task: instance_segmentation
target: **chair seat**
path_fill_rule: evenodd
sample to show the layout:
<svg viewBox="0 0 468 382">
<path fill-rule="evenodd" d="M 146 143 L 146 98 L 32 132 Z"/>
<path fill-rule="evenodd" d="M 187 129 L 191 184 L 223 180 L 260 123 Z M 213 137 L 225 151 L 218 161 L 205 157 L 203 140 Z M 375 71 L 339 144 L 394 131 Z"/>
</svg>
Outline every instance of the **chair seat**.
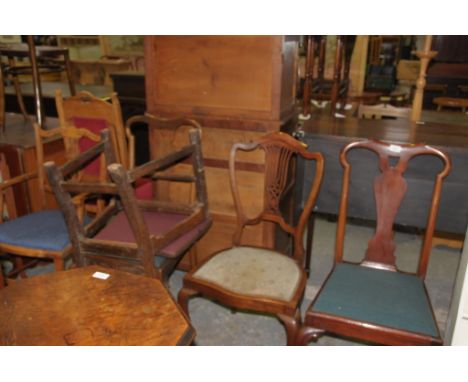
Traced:
<svg viewBox="0 0 468 382">
<path fill-rule="evenodd" d="M 192 274 L 192 278 L 213 283 L 226 291 L 248 296 L 264 297 L 284 301 L 291 301 L 296 293 L 303 272 L 294 260 L 284 255 L 265 249 L 250 247 L 235 247 L 219 253 L 206 262 Z"/>
<path fill-rule="evenodd" d="M 16 246 L 42 250 L 57 251 L 63 251 L 70 243 L 68 231 L 62 212 L 58 210 L 45 210 L 22 216 L 10 221 L 0 224 L 0 243 Z"/>
<path fill-rule="evenodd" d="M 96 239 L 116 242 L 129 243 L 135 243 L 135 238 L 126 215 L 124 211 L 120 211 L 94 238 Z M 187 215 L 171 213 L 144 211 L 143 216 L 151 234 L 157 236 L 165 234 L 177 224 L 187 217 Z M 202 235 L 209 226 L 210 221 L 204 221 L 191 230 L 182 235 L 160 251 L 162 256 L 171 257 L 176 256 L 187 249 L 192 245 L 194 240 Z"/>
<path fill-rule="evenodd" d="M 141 178 L 136 181 L 135 188 L 135 194 L 137 199 L 142 200 L 152 200 L 153 198 L 153 184 L 150 179 L 146 179 Z"/>
<path fill-rule="evenodd" d="M 416 276 L 402 273 L 375 269 L 351 264 L 341 263 L 335 267 L 316 300 L 311 308 L 312 313 L 316 312 L 328 314 L 335 316 L 344 317 L 359 321 L 365 321 L 373 324 L 435 337 L 439 336 L 436 322 L 434 320 L 432 312 L 422 279 Z"/>
</svg>

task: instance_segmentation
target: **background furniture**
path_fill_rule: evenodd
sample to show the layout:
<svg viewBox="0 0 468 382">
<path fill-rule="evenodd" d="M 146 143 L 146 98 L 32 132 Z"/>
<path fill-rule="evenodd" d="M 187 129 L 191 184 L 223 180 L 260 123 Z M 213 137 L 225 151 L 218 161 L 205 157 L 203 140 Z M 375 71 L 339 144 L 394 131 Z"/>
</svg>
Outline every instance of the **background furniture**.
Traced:
<svg viewBox="0 0 468 382">
<path fill-rule="evenodd" d="M 5 56 L 8 60 L 8 65 L 2 68 L 4 80 L 11 77 L 15 90 L 20 110 L 26 120 L 28 116 L 24 103 L 20 85 L 19 76 L 27 74 L 32 76 L 33 83 L 36 102 L 36 108 L 37 122 L 42 125 L 45 125 L 45 116 L 43 112 L 40 79 L 40 74 L 47 73 L 55 73 L 66 72 L 71 95 L 75 94 L 75 88 L 71 73 L 70 63 L 67 49 L 60 48 L 49 46 L 43 46 L 35 47 L 31 36 L 29 36 L 29 45 L 23 44 L 0 46 L 0 58 Z M 17 65 L 16 58 L 28 58 L 30 62 L 29 65 Z M 3 124 L 4 119 L 3 115 L 5 111 L 2 107 L 0 110 L 0 128 L 5 129 Z"/>
<path fill-rule="evenodd" d="M 432 100 L 437 106 L 437 111 L 441 111 L 442 107 L 457 108 L 461 108 L 462 113 L 466 113 L 465 112 L 468 106 L 468 99 L 466 98 L 462 98 L 440 97 L 436 97 Z"/>
<path fill-rule="evenodd" d="M 377 119 L 382 119 L 382 117 L 386 117 L 401 118 L 409 119 L 411 112 L 411 108 L 401 107 L 396 107 L 386 103 L 387 104 L 368 105 L 360 104 L 358 108 L 358 118 Z"/>
<path fill-rule="evenodd" d="M 426 79 L 427 83 L 427 88 L 424 93 L 424 109 L 434 108 L 433 98 L 442 96 L 451 97 L 466 97 L 460 93 L 460 86 L 468 86 L 468 57 L 467 53 L 468 41 L 468 36 L 444 35 L 433 36 L 432 50 L 439 52 L 428 67 Z M 434 84 L 436 86 L 443 87 L 444 93 L 442 95 L 440 89 L 433 88 Z"/>
<path fill-rule="evenodd" d="M 298 343 L 306 344 L 309 340 L 327 332 L 367 341 L 391 345 L 441 345 L 442 341 L 424 281 L 427 270 L 443 181 L 449 172 L 451 166 L 449 157 L 441 151 L 425 145 L 400 145 L 367 140 L 349 143 L 340 151 L 340 162 L 343 167 L 342 189 L 340 202 L 335 249 L 335 262 L 332 270 L 305 314 L 304 325 L 298 338 Z M 442 166 L 435 174 L 433 187 L 428 187 L 433 193 L 428 208 L 426 229 L 417 267 L 412 273 L 402 272 L 397 267 L 395 253 L 395 243 L 393 239 L 393 224 L 409 185 L 404 176 L 409 168 L 410 161 L 417 157 L 424 160 L 429 156 L 436 157 L 442 161 Z M 363 260 L 359 263 L 348 263 L 343 257 L 349 192 L 352 188 L 356 171 L 352 163 L 351 152 L 365 151 L 374 153 L 374 163 L 378 162 L 379 174 L 369 183 L 368 188 L 373 184 L 376 206 L 376 232 L 369 241 Z M 427 177 L 423 169 L 422 176 Z"/>
<path fill-rule="evenodd" d="M 25 121 L 19 114 L 7 114 L 6 134 L 0 136 L 0 152 L 4 154 L 12 178 L 22 174 L 36 172 L 38 168 L 35 134 L 33 126 L 29 120 Z M 20 186 L 13 186 L 17 211 L 19 216 L 42 209 L 43 201 L 40 197 L 41 194 L 39 190 L 40 185 L 37 180 L 33 179 Z M 44 160 L 53 160 L 57 163 L 63 163 L 65 157 L 63 141 L 57 137 L 56 138 L 46 139 L 42 142 L 44 149 Z M 54 196 L 46 194 L 46 203 L 50 206 L 56 206 Z M 49 118 L 49 128 L 59 125 L 57 119 Z"/>
<path fill-rule="evenodd" d="M 388 120 L 371 120 L 351 118 L 339 119 L 324 117 L 317 117 L 303 123 L 304 136 L 302 139 L 311 151 L 317 151 L 323 154 L 326 164 L 321 191 L 317 200 L 316 211 L 320 213 L 338 215 L 338 197 L 341 185 L 336 181 L 342 177 L 342 169 L 338 159 L 341 148 L 351 141 L 367 139 L 376 139 L 394 142 L 415 144 L 423 142 L 447 153 L 452 160 L 452 170 L 444 183 L 439 213 L 436 223 L 436 230 L 464 235 L 468 221 L 468 175 L 465 169 L 468 167 L 468 139 L 466 126 L 435 122 L 427 122 L 423 125 L 414 123 L 404 119 Z M 427 221 L 427 216 L 424 207 L 431 198 L 430 186 L 417 174 L 423 171 L 428 174 L 433 173 L 439 169 L 441 164 L 437 158 L 415 158 L 407 174 L 407 182 L 415 188 L 411 186 L 396 217 L 395 223 L 404 226 L 424 228 Z M 355 218 L 372 220 L 375 215 L 374 199 L 371 190 L 365 185 L 367 179 L 376 175 L 376 168 L 366 163 L 373 157 L 360 152 L 356 156 L 358 175 L 350 192 L 348 215 Z M 314 168 L 304 165 L 304 172 L 303 195 L 308 189 L 314 174 Z"/>
<path fill-rule="evenodd" d="M 307 41 L 307 48 L 306 73 L 303 98 L 303 115 L 309 115 L 309 104 L 311 99 L 322 101 L 330 101 L 330 114 L 334 115 L 338 101 L 345 105 L 346 103 L 350 82 L 349 81 L 351 58 L 357 36 L 337 36 L 332 79 L 325 79 L 325 62 L 326 54 L 327 36 L 308 36 Z M 316 56 L 317 58 L 317 73 L 314 79 L 314 71 Z"/>
<path fill-rule="evenodd" d="M 203 131 L 203 149 L 210 213 L 213 218 L 213 227 L 196 246 L 198 262 L 211 253 L 230 246 L 232 232 L 236 223 L 233 201 L 230 193 L 220 192 L 229 181 L 227 160 L 232 143 L 258 138 L 268 132 L 292 129 L 295 119 L 295 114 L 297 39 L 281 36 L 145 36 L 145 72 L 147 107 L 149 114 L 165 117 L 185 116 L 199 121 Z M 249 188 L 241 186 L 250 196 L 249 205 L 261 206 L 264 200 L 258 197 L 261 193 L 264 167 L 262 157 L 246 158 L 240 162 L 239 184 L 249 184 Z M 274 246 L 274 235 L 271 228 L 261 226 L 246 230 L 245 241 L 251 244 Z M 154 158 L 163 147 L 177 146 L 176 136 L 155 129 L 150 132 L 151 157 Z M 173 194 L 159 196 L 173 201 Z M 188 268 L 190 262 L 184 261 L 181 266 Z"/>
<path fill-rule="evenodd" d="M 238 224 L 233 236 L 233 247 L 215 254 L 185 275 L 182 288 L 177 299 L 188 316 L 188 297 L 200 295 L 215 299 L 223 304 L 240 309 L 245 309 L 276 315 L 286 327 L 288 345 L 294 344 L 301 319 L 299 305 L 305 289 L 306 275 L 304 269 L 304 253 L 303 238 L 304 230 L 318 194 L 323 170 L 322 154 L 307 152 L 304 146 L 288 135 L 280 133 L 273 133 L 251 143 L 237 143 L 232 147 L 229 164 L 231 188 L 237 215 Z M 250 152 L 258 154 L 263 151 L 265 156 L 265 185 L 262 193 L 265 197 L 263 208 L 259 210 L 243 203 L 239 189 L 236 167 L 239 152 Z M 316 175 L 302 212 L 297 222 L 291 222 L 289 217 L 281 214 L 281 206 L 284 202 L 286 195 L 294 190 L 295 176 L 295 160 L 299 156 L 306 160 L 315 162 L 316 168 Z M 245 227 L 258 224 L 262 222 L 276 223 L 285 233 L 291 234 L 293 252 L 291 257 L 286 254 L 260 247 L 244 246 L 240 244 Z"/>
<path fill-rule="evenodd" d="M 154 346 L 159 345 L 189 345 L 195 335 L 194 331 L 168 291 L 159 280 L 96 266 L 91 266 L 36 277 L 20 281 L 0 291 L 0 345 L 54 345 L 52 346 L 75 345 L 81 346 L 98 345 L 111 346 L 120 345 Z M 106 280 L 93 277 L 96 271 L 110 275 Z"/>
</svg>

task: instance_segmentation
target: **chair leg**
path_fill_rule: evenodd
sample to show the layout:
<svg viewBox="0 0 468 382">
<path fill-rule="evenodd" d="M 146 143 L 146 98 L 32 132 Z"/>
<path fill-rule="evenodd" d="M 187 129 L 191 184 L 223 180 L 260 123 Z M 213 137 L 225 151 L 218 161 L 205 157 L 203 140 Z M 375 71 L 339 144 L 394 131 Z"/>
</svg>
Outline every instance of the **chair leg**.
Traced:
<svg viewBox="0 0 468 382">
<path fill-rule="evenodd" d="M 296 345 L 299 346 L 305 346 L 311 341 L 317 341 L 320 336 L 324 334 L 324 331 L 320 329 L 317 329 L 305 326 L 302 326 L 298 332 L 296 339 Z"/>
<path fill-rule="evenodd" d="M 179 292 L 178 297 L 178 302 L 184 312 L 187 316 L 187 317 L 191 316 L 189 315 L 188 302 L 189 298 L 199 295 L 200 293 L 195 290 L 189 288 L 183 287 L 182 288 Z"/>
<path fill-rule="evenodd" d="M 295 313 L 294 317 L 286 315 L 280 314 L 277 315 L 284 325 L 285 325 L 287 338 L 287 345 L 292 346 L 296 345 L 296 339 L 299 329 L 301 325 L 301 318 L 299 309 L 297 309 Z"/>
<path fill-rule="evenodd" d="M 0 66 L 0 132 L 3 134 L 5 131 L 5 93 L 3 75 L 2 69 Z"/>
<path fill-rule="evenodd" d="M 21 90 L 21 86 L 18 78 L 16 75 L 12 75 L 12 80 L 14 87 L 19 107 L 25 121 L 29 121 L 29 117 L 24 103 L 23 96 Z"/>
<path fill-rule="evenodd" d="M 56 257 L 58 258 L 54 258 L 53 260 L 55 268 L 55 271 L 63 271 L 65 267 L 64 266 L 64 259 L 60 257 Z"/>
<path fill-rule="evenodd" d="M 25 263 L 23 258 L 19 256 L 15 256 L 15 261 L 14 259 L 15 264 L 15 268 L 20 271 L 18 273 L 21 278 L 26 278 L 28 277 L 26 273 L 25 272 L 25 267 L 26 269 Z"/>
</svg>

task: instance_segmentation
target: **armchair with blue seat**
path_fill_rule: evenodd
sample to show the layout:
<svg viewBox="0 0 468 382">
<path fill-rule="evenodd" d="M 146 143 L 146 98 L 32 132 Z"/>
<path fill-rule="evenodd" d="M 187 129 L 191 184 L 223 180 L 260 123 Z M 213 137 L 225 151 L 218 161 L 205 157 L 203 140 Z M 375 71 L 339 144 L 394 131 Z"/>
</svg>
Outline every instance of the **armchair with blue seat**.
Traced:
<svg viewBox="0 0 468 382">
<path fill-rule="evenodd" d="M 297 343 L 304 345 L 326 333 L 331 333 L 361 341 L 389 345 L 441 345 L 442 341 L 425 283 L 432 241 L 440 199 L 443 180 L 451 170 L 450 158 L 443 152 L 433 147 L 422 145 L 401 145 L 372 141 L 361 141 L 348 144 L 341 150 L 340 161 L 344 168 L 335 249 L 334 266 L 305 315 L 304 323 L 297 338 Z M 367 249 L 360 264 L 344 261 L 344 242 L 348 204 L 353 192 L 362 192 L 363 184 L 351 181 L 351 151 L 357 152 L 358 150 L 376 153 L 378 161 L 377 177 L 369 169 L 369 179 L 373 184 L 376 206 L 377 224 L 374 236 L 369 240 Z M 402 271 L 397 266 L 395 252 L 396 246 L 393 240 L 393 224 L 399 208 L 421 208 L 425 201 L 429 203 L 426 227 L 416 272 Z M 427 189 L 418 191 L 405 199 L 413 177 L 422 177 L 427 180 Z M 410 162 L 415 156 L 427 163 L 424 173 L 417 172 Z M 366 160 L 367 170 L 372 162 Z M 354 172 L 358 164 L 354 162 Z"/>
<path fill-rule="evenodd" d="M 70 255 L 72 250 L 67 228 L 63 214 L 59 209 L 47 205 L 46 193 L 50 191 L 46 181 L 43 167 L 44 157 L 43 141 L 53 139 L 66 139 L 73 140 L 77 143 L 84 137 L 98 143 L 100 137 L 91 133 L 87 130 L 71 128 L 65 129 L 58 128 L 49 130 L 44 130 L 34 123 L 36 146 L 37 162 L 38 166 L 36 172 L 23 174 L 11 179 L 5 180 L 0 183 L 1 200 L 11 199 L 12 194 L 11 188 L 23 184 L 31 192 L 38 192 L 42 205 L 40 209 L 18 217 L 15 212 L 9 211 L 6 219 L 2 219 L 0 226 L 0 252 L 15 256 L 17 266 L 9 276 L 14 276 L 18 274 L 24 275 L 24 269 L 23 258 L 42 259 L 52 259 L 56 271 L 65 269 L 65 261 Z M 74 201 L 82 220 L 84 215 L 83 196 L 78 196 Z M 37 188 L 33 188 L 29 181 L 37 179 Z M 104 169 L 105 162 L 101 161 Z"/>
</svg>

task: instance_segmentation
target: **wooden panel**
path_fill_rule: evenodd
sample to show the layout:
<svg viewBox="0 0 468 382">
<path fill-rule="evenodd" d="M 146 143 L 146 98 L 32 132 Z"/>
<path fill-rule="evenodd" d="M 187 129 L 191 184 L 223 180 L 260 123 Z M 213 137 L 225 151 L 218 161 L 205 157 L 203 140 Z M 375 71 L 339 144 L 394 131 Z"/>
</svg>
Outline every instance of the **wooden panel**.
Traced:
<svg viewBox="0 0 468 382">
<path fill-rule="evenodd" d="M 155 54 L 153 64 L 158 76 L 153 89 L 147 92 L 149 96 L 154 95 L 155 108 L 163 110 L 165 105 L 170 105 L 188 109 L 211 109 L 212 113 L 219 115 L 252 115 L 252 113 L 266 117 L 274 117 L 272 113 L 273 89 L 275 85 L 272 81 L 274 66 L 274 54 L 280 58 L 280 38 L 271 36 L 162 36 L 151 39 L 153 50 Z"/>
<path fill-rule="evenodd" d="M 62 140 L 56 140 L 46 143 L 44 146 L 44 161 L 53 161 L 59 164 L 65 163 L 65 152 L 63 142 Z M 39 185 L 37 178 L 28 182 L 29 197 L 32 211 L 37 211 L 41 209 L 42 203 L 38 190 Z M 37 170 L 37 164 L 36 151 L 35 147 L 30 147 L 23 151 L 23 163 L 25 172 L 32 172 Z M 46 204 L 47 208 L 58 208 L 55 198 L 52 192 L 46 192 Z"/>
</svg>

